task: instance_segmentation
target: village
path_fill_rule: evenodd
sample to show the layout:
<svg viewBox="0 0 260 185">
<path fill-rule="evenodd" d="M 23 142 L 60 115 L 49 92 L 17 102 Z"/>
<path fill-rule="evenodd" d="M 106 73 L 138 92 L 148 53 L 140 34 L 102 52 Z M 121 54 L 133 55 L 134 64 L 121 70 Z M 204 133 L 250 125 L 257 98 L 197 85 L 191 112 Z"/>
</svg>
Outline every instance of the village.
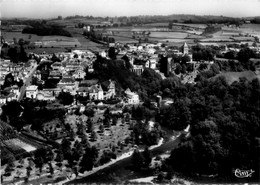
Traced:
<svg viewBox="0 0 260 185">
<path fill-rule="evenodd" d="M 33 106 L 32 111 L 46 110 L 43 114 L 43 121 L 38 126 L 36 121 L 25 123 L 19 131 L 10 132 L 11 127 L 5 123 L 1 124 L 1 132 L 6 134 L 1 135 L 1 140 L 5 148 L 4 152 L 7 163 L 1 170 L 3 184 L 28 182 L 32 183 L 65 182 L 90 175 L 93 171 L 101 169 L 121 158 L 132 155 L 137 146 L 143 151 L 145 145 L 152 146 L 159 146 L 163 141 L 163 133 L 161 129 L 153 119 L 146 118 L 141 121 L 136 119 L 133 113 L 139 111 L 139 107 L 145 103 L 138 93 L 128 87 L 123 90 L 115 79 L 107 78 L 104 82 L 92 77 L 95 72 L 96 61 L 108 62 L 112 60 L 122 62 L 126 66 L 130 64 L 128 71 L 139 77 L 148 69 L 153 71 L 162 79 L 167 79 L 173 75 L 178 77 L 182 83 L 196 84 L 196 78 L 201 71 L 207 71 L 218 62 L 227 62 L 231 59 L 214 57 L 207 60 L 198 60 L 187 43 L 183 43 L 181 47 L 171 47 L 161 43 L 122 44 L 114 43 L 105 50 L 97 52 L 89 50 L 71 50 L 71 52 L 61 52 L 50 54 L 43 53 L 41 54 L 29 53 L 30 57 L 26 63 L 13 63 L 9 60 L 1 59 L 0 77 L 2 89 L 0 97 L 1 113 L 6 111 L 5 105 L 11 102 L 22 102 L 18 117 L 24 116 L 29 103 Z M 155 113 L 160 107 L 169 105 L 173 103 L 173 99 L 165 97 L 161 94 L 155 94 L 155 99 L 151 101 Z M 142 140 L 143 133 L 138 133 L 141 139 L 135 139 L 135 131 L 139 123 L 146 125 L 143 132 L 156 134 L 156 136 L 149 135 L 149 142 Z M 239 52 L 240 48 L 227 47 L 227 45 L 218 46 L 219 53 L 223 55 L 230 52 Z M 259 74 L 260 66 L 259 59 L 250 58 L 255 65 L 255 74 Z M 260 49 L 259 45 L 250 47 L 254 52 L 259 53 Z M 211 44 L 203 47 L 210 48 Z M 179 137 L 179 132 L 174 134 Z M 190 66 L 187 70 L 185 66 Z"/>
</svg>

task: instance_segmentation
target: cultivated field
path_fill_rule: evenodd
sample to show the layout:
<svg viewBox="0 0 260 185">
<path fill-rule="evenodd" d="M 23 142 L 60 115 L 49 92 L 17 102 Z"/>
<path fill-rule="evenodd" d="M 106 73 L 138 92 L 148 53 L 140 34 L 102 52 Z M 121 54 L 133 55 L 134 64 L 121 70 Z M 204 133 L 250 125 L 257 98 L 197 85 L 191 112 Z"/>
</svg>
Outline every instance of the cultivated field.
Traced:
<svg viewBox="0 0 260 185">
<path fill-rule="evenodd" d="M 181 32 L 152 32 L 150 35 L 150 37 L 152 37 L 164 39 L 183 39 L 187 37 L 188 35 L 187 33 Z"/>
<path fill-rule="evenodd" d="M 241 26 L 239 30 L 244 33 L 248 33 L 248 34 L 260 37 L 260 24 L 245 24 Z"/>
<path fill-rule="evenodd" d="M 80 47 L 81 45 L 79 41 L 75 38 L 71 37 L 57 36 L 45 36 L 42 38 L 43 46 L 44 47 Z"/>
<path fill-rule="evenodd" d="M 22 39 L 27 40 L 33 42 L 37 41 L 41 41 L 42 40 L 42 36 L 35 35 L 35 34 L 24 34 L 21 32 L 4 32 L 2 31 L 1 33 L 5 40 L 9 42 L 14 40 L 12 39 L 15 38 L 16 38 L 17 41 L 22 38 Z M 31 39 L 30 36 L 30 35 L 31 35 Z"/>
</svg>

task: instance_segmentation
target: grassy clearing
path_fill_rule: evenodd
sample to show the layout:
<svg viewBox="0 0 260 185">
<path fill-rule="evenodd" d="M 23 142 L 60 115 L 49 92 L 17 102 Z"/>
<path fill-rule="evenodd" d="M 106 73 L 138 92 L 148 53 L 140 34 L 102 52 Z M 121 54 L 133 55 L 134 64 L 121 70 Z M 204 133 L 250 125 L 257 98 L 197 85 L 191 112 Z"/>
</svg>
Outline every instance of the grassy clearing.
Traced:
<svg viewBox="0 0 260 185">
<path fill-rule="evenodd" d="M 239 78 L 245 77 L 246 79 L 250 81 L 254 79 L 255 78 L 256 78 L 260 79 L 260 75 L 256 75 L 254 72 L 250 71 L 246 71 L 242 72 L 227 72 L 219 74 L 212 78 L 213 80 L 220 76 L 226 77 L 224 78 L 227 80 L 228 84 L 232 84 L 235 81 L 239 81 Z"/>
</svg>

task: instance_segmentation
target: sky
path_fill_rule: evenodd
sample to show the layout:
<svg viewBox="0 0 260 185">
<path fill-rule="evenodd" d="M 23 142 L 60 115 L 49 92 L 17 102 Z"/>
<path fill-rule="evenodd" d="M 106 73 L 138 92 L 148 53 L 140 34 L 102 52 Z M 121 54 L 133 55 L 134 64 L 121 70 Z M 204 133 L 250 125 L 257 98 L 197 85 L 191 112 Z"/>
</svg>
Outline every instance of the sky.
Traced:
<svg viewBox="0 0 260 185">
<path fill-rule="evenodd" d="M 87 16 L 87 15 L 107 17 L 108 16 L 124 16 L 147 15 L 159 15 L 182 14 L 209 15 L 220 15 L 234 17 L 241 17 L 260 16 L 260 0 L 0 0 L 0 7 L 1 17 L 34 18 L 53 18 L 60 15 L 64 17 L 68 16 L 79 15 Z"/>
</svg>

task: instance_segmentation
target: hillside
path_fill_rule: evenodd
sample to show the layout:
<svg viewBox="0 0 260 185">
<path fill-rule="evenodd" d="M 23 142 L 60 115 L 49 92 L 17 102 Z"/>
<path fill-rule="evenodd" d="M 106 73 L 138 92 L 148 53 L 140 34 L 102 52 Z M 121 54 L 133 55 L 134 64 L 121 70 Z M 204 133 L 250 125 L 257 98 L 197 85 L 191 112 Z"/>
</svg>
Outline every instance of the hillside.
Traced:
<svg viewBox="0 0 260 185">
<path fill-rule="evenodd" d="M 239 78 L 243 78 L 244 77 L 248 80 L 250 81 L 254 79 L 255 78 L 256 78 L 260 79 L 260 74 L 256 75 L 253 71 L 245 71 L 241 72 L 225 72 L 217 75 L 211 78 L 211 80 L 215 80 L 217 78 L 221 76 L 224 76 L 228 83 L 228 84 L 232 84 L 235 81 L 239 81 Z"/>
</svg>

